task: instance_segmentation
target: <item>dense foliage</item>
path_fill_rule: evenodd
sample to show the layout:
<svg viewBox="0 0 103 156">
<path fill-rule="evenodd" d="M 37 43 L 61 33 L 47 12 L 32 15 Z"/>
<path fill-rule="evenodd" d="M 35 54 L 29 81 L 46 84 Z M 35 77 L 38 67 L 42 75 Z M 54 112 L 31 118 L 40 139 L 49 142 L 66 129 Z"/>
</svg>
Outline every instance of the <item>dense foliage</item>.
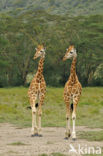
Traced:
<svg viewBox="0 0 103 156">
<path fill-rule="evenodd" d="M 62 57 L 65 55 L 66 49 L 70 44 L 74 44 L 76 46 L 78 54 L 77 68 L 77 72 L 79 79 L 83 86 L 94 85 L 103 85 L 103 51 L 102 53 L 103 45 L 103 15 L 88 16 L 69 17 L 69 15 L 62 16 L 56 15 L 51 15 L 44 11 L 36 11 L 34 12 L 30 11 L 16 17 L 14 16 L 9 16 L 6 14 L 1 14 L 0 17 L 0 87 L 9 86 L 13 86 L 26 85 L 28 81 L 28 77 L 30 80 L 37 70 L 38 60 L 34 61 L 33 56 L 35 52 L 35 47 L 39 44 L 43 43 L 46 47 L 46 56 L 44 68 L 44 74 L 47 84 L 51 86 L 61 86 L 65 83 L 68 78 L 69 74 L 71 61 L 69 60 L 65 62 L 62 61 Z"/>
</svg>

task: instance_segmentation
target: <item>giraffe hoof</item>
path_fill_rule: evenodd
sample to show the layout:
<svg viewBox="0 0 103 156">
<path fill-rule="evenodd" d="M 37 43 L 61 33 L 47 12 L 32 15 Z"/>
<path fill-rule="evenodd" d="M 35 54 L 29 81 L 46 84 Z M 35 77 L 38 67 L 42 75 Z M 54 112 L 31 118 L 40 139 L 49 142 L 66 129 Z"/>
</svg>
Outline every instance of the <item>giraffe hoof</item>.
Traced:
<svg viewBox="0 0 103 156">
<path fill-rule="evenodd" d="M 76 138 L 72 138 L 73 141 L 76 141 Z"/>
<path fill-rule="evenodd" d="M 66 137 L 63 139 L 67 140 L 70 138 Z"/>
<path fill-rule="evenodd" d="M 39 137 L 43 137 L 43 135 L 41 134 L 38 135 Z"/>
<path fill-rule="evenodd" d="M 34 133 L 36 134 L 32 134 L 31 137 L 39 136 L 38 135 L 38 133 Z"/>
<path fill-rule="evenodd" d="M 34 136 L 38 136 L 38 133 L 35 133 Z"/>
<path fill-rule="evenodd" d="M 72 136 L 70 135 L 72 134 L 68 134 L 68 137 Z"/>
</svg>

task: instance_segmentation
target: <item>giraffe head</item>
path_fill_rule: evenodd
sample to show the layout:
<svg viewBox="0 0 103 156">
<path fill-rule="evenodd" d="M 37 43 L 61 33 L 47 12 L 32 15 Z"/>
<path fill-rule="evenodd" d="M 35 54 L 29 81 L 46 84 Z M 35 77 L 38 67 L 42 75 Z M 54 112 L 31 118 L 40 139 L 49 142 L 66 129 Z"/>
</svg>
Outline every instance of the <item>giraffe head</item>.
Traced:
<svg viewBox="0 0 103 156">
<path fill-rule="evenodd" d="M 63 61 L 64 61 L 71 58 L 77 57 L 76 48 L 75 50 L 74 45 L 73 45 L 69 46 L 69 47 L 66 51 L 64 58 L 63 56 Z"/>
<path fill-rule="evenodd" d="M 35 52 L 34 59 L 35 59 L 39 57 L 45 57 L 45 49 L 43 45 L 38 45 L 37 49 L 36 47 L 35 50 L 36 48 L 36 54 Z"/>
</svg>

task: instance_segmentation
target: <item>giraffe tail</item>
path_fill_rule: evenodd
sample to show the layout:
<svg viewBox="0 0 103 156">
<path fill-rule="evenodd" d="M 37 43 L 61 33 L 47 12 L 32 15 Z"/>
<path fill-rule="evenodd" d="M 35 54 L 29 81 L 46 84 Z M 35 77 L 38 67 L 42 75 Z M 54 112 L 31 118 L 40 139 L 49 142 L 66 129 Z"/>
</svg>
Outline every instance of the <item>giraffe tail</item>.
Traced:
<svg viewBox="0 0 103 156">
<path fill-rule="evenodd" d="M 36 103 L 35 105 L 36 109 L 38 107 L 38 103 Z M 31 109 L 31 106 L 28 106 L 25 108 L 30 109 Z"/>
<path fill-rule="evenodd" d="M 71 103 L 70 110 L 71 108 L 71 112 L 73 112 L 73 103 Z"/>
<path fill-rule="evenodd" d="M 31 109 L 31 106 L 27 106 L 26 109 Z"/>
<path fill-rule="evenodd" d="M 35 105 L 36 109 L 39 105 L 37 102 Z"/>
</svg>

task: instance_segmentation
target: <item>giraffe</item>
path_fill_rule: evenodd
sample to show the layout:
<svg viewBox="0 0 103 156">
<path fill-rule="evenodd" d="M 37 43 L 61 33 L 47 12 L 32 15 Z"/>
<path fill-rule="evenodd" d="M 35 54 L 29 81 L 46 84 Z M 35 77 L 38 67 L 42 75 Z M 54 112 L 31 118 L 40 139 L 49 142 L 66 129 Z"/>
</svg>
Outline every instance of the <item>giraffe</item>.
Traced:
<svg viewBox="0 0 103 156">
<path fill-rule="evenodd" d="M 66 106 L 66 126 L 65 139 L 67 139 L 71 136 L 72 136 L 73 141 L 74 140 L 76 140 L 75 122 L 76 118 L 76 110 L 78 102 L 79 101 L 82 89 L 82 87 L 80 83 L 76 74 L 76 65 L 77 55 L 76 50 L 74 46 L 75 45 L 71 45 L 66 51 L 65 56 L 64 54 L 63 61 L 64 61 L 68 59 L 72 59 L 71 69 L 70 71 L 70 75 L 68 80 L 65 85 L 64 90 L 64 99 Z M 70 118 L 72 112 L 72 117 L 73 127 L 72 134 L 71 134 L 70 129 Z M 73 102 L 72 104 L 70 103 Z"/>
<path fill-rule="evenodd" d="M 44 49 L 43 45 L 38 45 L 37 49 L 36 47 L 36 52 L 34 56 L 34 60 L 38 58 L 39 57 L 40 57 L 39 66 L 38 64 L 38 69 L 31 83 L 29 88 L 28 93 L 29 98 L 32 111 L 32 125 L 31 134 L 32 138 L 34 136 L 40 136 L 40 137 L 42 136 L 41 125 L 41 121 L 42 109 L 42 105 L 44 101 L 46 90 L 46 85 L 43 74 L 43 66 L 45 58 L 45 47 Z M 38 103 L 35 102 L 38 101 Z"/>
</svg>

